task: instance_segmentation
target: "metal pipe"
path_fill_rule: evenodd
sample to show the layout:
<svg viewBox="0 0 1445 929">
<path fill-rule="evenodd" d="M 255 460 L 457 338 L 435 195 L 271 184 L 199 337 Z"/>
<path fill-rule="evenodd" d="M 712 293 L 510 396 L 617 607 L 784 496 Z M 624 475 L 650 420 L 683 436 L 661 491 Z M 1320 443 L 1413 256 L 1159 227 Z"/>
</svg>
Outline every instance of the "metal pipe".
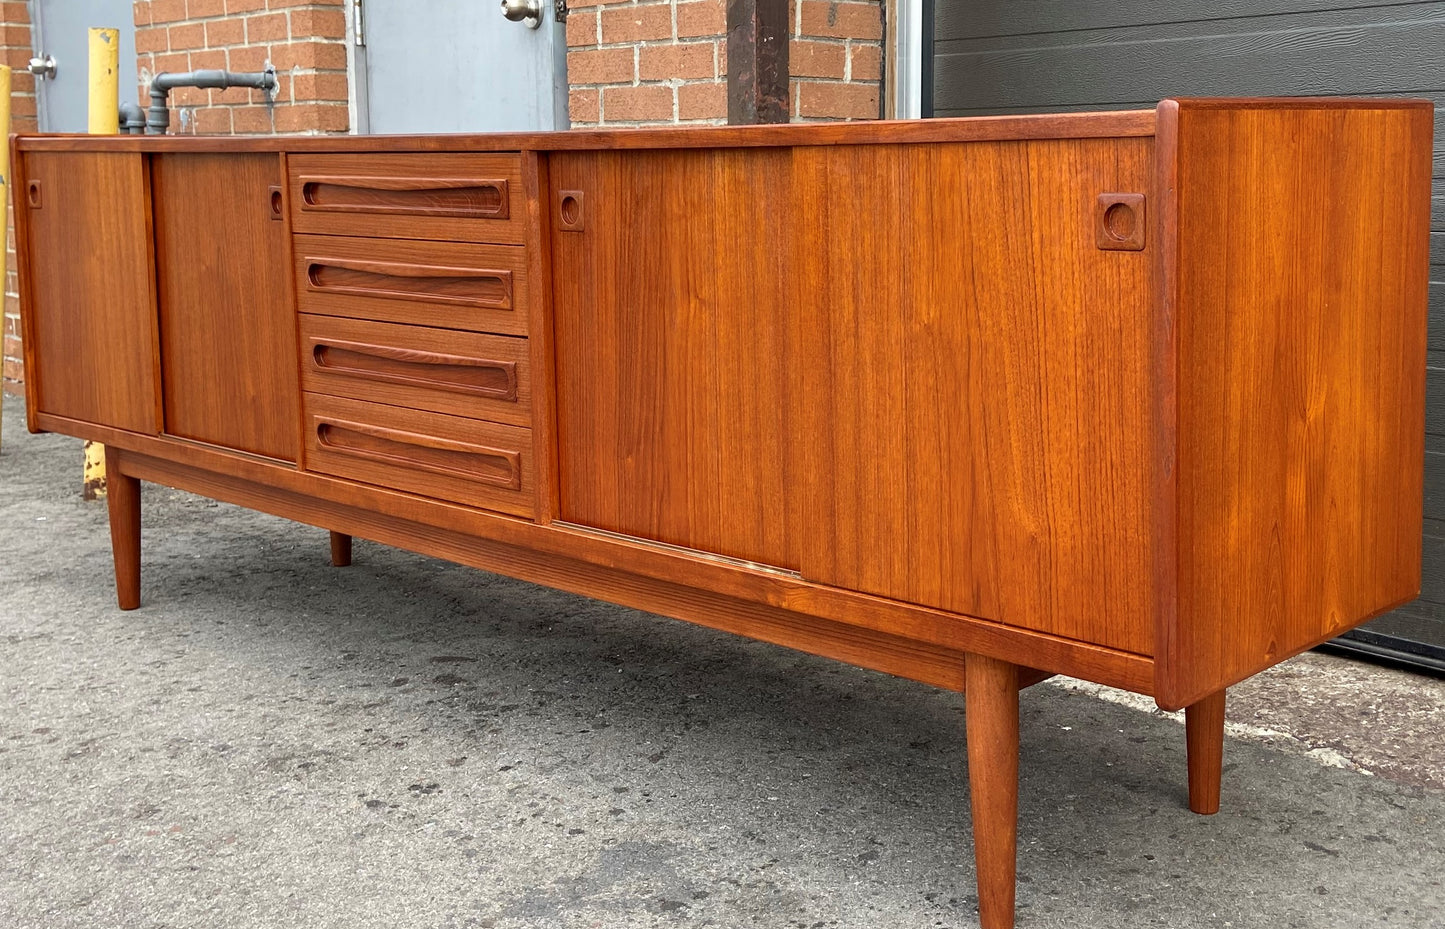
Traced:
<svg viewBox="0 0 1445 929">
<path fill-rule="evenodd" d="M 136 103 L 130 102 L 124 102 L 119 105 L 119 126 L 122 134 L 143 134 L 146 124 L 146 111 Z"/>
<path fill-rule="evenodd" d="M 145 125 L 145 134 L 165 134 L 169 124 L 168 94 L 171 90 L 178 87 L 187 87 L 225 89 L 232 87 L 244 87 L 266 91 L 268 95 L 276 90 L 278 85 L 275 70 L 269 67 L 266 71 L 238 73 L 221 70 L 202 70 L 180 73 L 163 72 L 154 76 L 150 85 L 151 104 L 147 111 Z"/>
</svg>

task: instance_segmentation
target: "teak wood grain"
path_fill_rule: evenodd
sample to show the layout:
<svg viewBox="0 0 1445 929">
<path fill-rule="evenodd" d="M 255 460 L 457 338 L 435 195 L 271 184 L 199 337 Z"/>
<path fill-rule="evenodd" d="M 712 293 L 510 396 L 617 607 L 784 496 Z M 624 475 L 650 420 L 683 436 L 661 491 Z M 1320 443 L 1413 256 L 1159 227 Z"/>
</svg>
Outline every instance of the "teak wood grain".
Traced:
<svg viewBox="0 0 1445 929">
<path fill-rule="evenodd" d="M 1010 929 L 1014 924 L 1016 876 L 1019 742 L 1019 710 L 1020 668 L 1010 663 L 972 654 L 966 658 L 966 717 L 969 776 L 977 877 L 980 929 Z"/>
<path fill-rule="evenodd" d="M 342 533 L 331 531 L 329 534 L 330 560 L 333 567 L 349 567 L 352 562 L 352 536 Z"/>
<path fill-rule="evenodd" d="M 22 291 L 22 320 L 30 410 L 148 434 L 160 432 L 161 420 L 149 181 L 144 155 L 102 152 L 79 152 L 22 158 L 17 166 L 22 185 L 14 193 Z"/>
<path fill-rule="evenodd" d="M 535 517 L 538 523 L 545 525 L 556 519 L 559 509 L 558 457 L 556 431 L 555 357 L 553 335 L 554 321 L 551 280 L 552 257 L 551 238 L 551 188 L 545 156 L 537 151 L 523 153 L 521 164 L 526 206 L 528 276 L 539 285 L 529 288 L 530 297 L 528 346 L 534 395 L 532 403 L 532 428 L 537 499 Z"/>
<path fill-rule="evenodd" d="M 1185 706 L 1414 597 L 1420 584 L 1426 307 L 1433 109 L 1420 101 L 1334 109 L 1317 106 L 1227 107 L 1187 102 L 1161 105 L 1161 128 L 1176 159 L 1166 291 L 1177 327 L 1177 617 L 1164 616 L 1156 696 L 1165 707 Z"/>
<path fill-rule="evenodd" d="M 307 393 L 304 405 L 307 426 L 304 466 L 310 470 L 522 516 L 530 516 L 534 510 L 531 432 L 524 428 L 344 398 Z"/>
<path fill-rule="evenodd" d="M 790 495 L 787 462 L 789 361 L 786 340 L 788 201 L 776 193 L 787 189 L 788 151 L 578 153 L 551 156 L 560 517 L 571 522 L 783 568 L 796 568 L 796 555 L 788 536 Z M 585 190 L 581 232 L 557 228 L 562 192 Z"/>
<path fill-rule="evenodd" d="M 965 651 L 949 646 L 842 620 L 822 620 L 816 614 L 768 604 L 759 598 L 714 592 L 676 575 L 670 580 L 631 573 L 611 560 L 578 560 L 565 553 L 509 544 L 455 526 L 413 522 L 405 517 L 379 513 L 348 499 L 293 491 L 273 482 L 256 483 L 213 468 L 197 468 L 177 462 L 173 456 L 158 457 L 127 451 L 120 454 L 114 471 L 283 517 L 333 529 L 333 547 L 353 533 L 391 545 L 564 590 L 600 596 L 612 602 L 807 652 L 957 691 L 965 690 Z M 1020 668 L 1018 684 L 1024 688 L 1050 676 L 1034 669 Z M 290 471 L 287 475 L 304 481 L 328 479 Z M 203 458 L 216 453 L 204 448 L 193 448 Z"/>
<path fill-rule="evenodd" d="M 299 315 L 301 386 L 306 391 L 364 400 L 458 416 L 526 426 L 532 422 L 532 381 L 528 345 L 525 339 L 307 314 Z"/>
<path fill-rule="evenodd" d="M 43 414 L 39 415 L 38 428 L 92 439 L 155 459 L 169 459 L 189 474 L 230 475 L 251 486 L 274 488 L 289 499 L 407 522 L 423 537 L 442 530 L 455 535 L 492 540 L 511 549 L 533 551 L 553 559 L 607 568 L 622 565 L 637 578 L 716 592 L 730 601 L 778 604 L 793 617 L 798 637 L 808 636 L 808 619 L 860 628 L 958 653 L 979 653 L 996 657 L 1030 655 L 1030 665 L 1051 673 L 1065 673 L 1139 693 L 1151 693 L 1154 662 L 1145 657 L 913 605 L 811 583 L 788 573 L 755 570 L 744 564 L 690 550 L 658 545 L 561 523 L 543 526 L 469 506 L 293 468 L 218 448 L 154 438 Z M 964 669 L 959 665 L 930 665 L 930 674 L 891 666 L 888 672 L 961 691 Z M 300 505 L 290 510 L 264 510 L 326 527 L 315 514 L 321 510 Z M 697 622 L 689 612 L 671 614 Z M 477 565 L 492 570 L 503 570 L 503 565 Z"/>
<path fill-rule="evenodd" d="M 1225 723 L 1226 693 L 1222 690 L 1185 707 L 1185 713 L 1189 808 L 1196 813 L 1207 816 L 1217 813 L 1220 807 L 1223 737 Z"/>
<path fill-rule="evenodd" d="M 107 502 L 118 607 L 122 610 L 137 610 L 141 604 L 140 589 L 141 530 L 140 483 L 136 477 L 122 473 L 118 463 L 121 457 L 118 449 L 106 445 L 105 454 L 107 477 Z"/>
<path fill-rule="evenodd" d="M 515 246 L 313 235 L 294 236 L 295 285 L 300 312 L 511 335 L 527 335 L 530 304 L 526 249 Z"/>
<path fill-rule="evenodd" d="M 525 240 L 525 206 L 518 154 L 431 154 L 395 153 L 297 154 L 289 158 L 289 185 L 293 228 L 304 233 L 522 244 Z"/>
<path fill-rule="evenodd" d="M 1150 264 L 1146 253 L 1098 249 L 1094 206 L 1101 192 L 1149 190 L 1152 148 L 1147 138 L 794 150 L 792 202 L 796 233 L 788 267 L 795 286 L 789 319 L 790 370 L 798 373 L 792 400 L 793 489 L 802 497 L 809 529 L 798 533 L 801 571 L 811 579 L 1143 654 L 1152 653 L 1156 591 L 1151 583 L 1149 362 Z"/>
<path fill-rule="evenodd" d="M 1058 672 L 1153 695 L 1166 708 L 1187 706 L 1191 808 L 1217 809 L 1225 686 L 1412 596 L 1418 585 L 1431 110 L 1424 101 L 1184 100 L 1147 112 L 889 124 L 385 139 L 18 139 L 17 178 L 81 171 L 119 196 L 65 201 L 65 216 L 44 215 L 49 183 L 17 215 L 25 325 L 56 318 L 87 334 L 124 322 L 134 339 L 96 370 L 116 385 L 64 368 L 76 351 L 111 341 L 27 339 L 31 426 L 106 441 L 119 492 L 111 510 L 119 598 L 129 608 L 139 597 L 139 476 L 329 528 L 336 564 L 353 534 L 958 690 L 966 687 L 981 922 L 1012 925 L 1019 687 Z M 166 422 L 244 376 L 228 368 L 210 385 L 185 372 L 202 337 L 160 344 L 153 279 L 201 292 L 170 237 L 188 187 L 271 160 L 286 178 L 276 216 L 292 250 L 276 298 L 304 335 L 279 363 L 245 349 L 285 392 L 303 384 L 300 466 L 256 454 L 258 443 L 195 431 L 205 442 L 160 434 L 159 365 L 167 364 Z M 71 241 L 82 208 L 116 229 L 141 228 L 140 263 L 113 306 L 113 262 L 79 262 L 81 281 L 57 283 L 48 249 Z M 65 404 L 46 406 L 54 376 Z"/>
<path fill-rule="evenodd" d="M 272 219 L 271 189 L 283 183 L 279 157 L 264 154 L 211 154 L 194 156 L 154 155 L 151 163 L 165 432 L 288 461 L 296 461 L 299 393 L 295 378 L 296 323 L 288 289 L 289 239 L 285 225 Z"/>
<path fill-rule="evenodd" d="M 457 153 L 502 152 L 507 149 L 528 152 L 653 150 L 678 149 L 941 143 L 1036 139 L 1146 137 L 1155 134 L 1155 112 L 1151 110 L 1036 114 L 918 120 L 878 120 L 850 122 L 737 126 L 690 126 L 623 128 L 553 132 L 371 136 L 111 136 L 105 144 L 110 151 L 285 151 L 302 154 Z M 22 148 L 38 151 L 70 151 L 94 149 L 94 136 L 81 135 L 19 136 Z M 1322 98 L 1319 105 L 1335 107 L 1352 105 L 1350 98 Z M 1376 101 L 1356 101 L 1374 107 Z"/>
<path fill-rule="evenodd" d="M 1149 584 L 1149 389 L 1150 264 L 1145 254 L 1100 251 L 1095 242 L 1095 204 L 1101 191 L 1148 189 L 1152 150 L 1147 139 L 1026 142 L 1024 151 L 993 144 L 711 153 L 566 154 L 552 156 L 555 211 L 566 191 L 582 192 L 582 230 L 554 229 L 562 517 L 570 521 L 800 571 L 811 579 L 1146 654 L 1151 650 L 1156 596 Z M 742 176 L 771 197 L 750 197 L 736 186 Z M 955 220 L 959 234 L 941 239 L 937 230 Z M 654 228 L 654 236 L 625 236 L 628 228 Z"/>
</svg>

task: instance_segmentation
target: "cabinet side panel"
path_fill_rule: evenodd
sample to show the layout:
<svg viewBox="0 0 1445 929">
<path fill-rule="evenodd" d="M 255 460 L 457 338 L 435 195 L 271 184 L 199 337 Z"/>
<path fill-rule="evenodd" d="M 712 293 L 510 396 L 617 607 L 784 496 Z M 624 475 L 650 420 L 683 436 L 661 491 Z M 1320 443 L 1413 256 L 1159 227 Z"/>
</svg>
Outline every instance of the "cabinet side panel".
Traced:
<svg viewBox="0 0 1445 929">
<path fill-rule="evenodd" d="M 549 156 L 560 517 L 566 521 L 784 568 L 794 567 L 787 528 L 785 330 L 788 151 L 776 149 L 556 153 Z"/>
<path fill-rule="evenodd" d="M 27 354 L 38 386 L 33 398 L 37 411 L 102 425 L 152 434 L 159 430 L 154 305 L 148 194 L 144 155 L 123 153 L 27 152 L 24 156 L 25 189 L 15 191 L 15 208 L 27 230 L 20 267 L 25 274 Z"/>
<path fill-rule="evenodd" d="M 1178 624 L 1158 664 L 1160 704 L 1183 706 L 1417 595 L 1420 579 L 1426 306 L 1432 115 L 1427 105 L 1231 104 L 1181 101 L 1177 120 L 1177 278 L 1172 284 L 1178 312 Z"/>
<path fill-rule="evenodd" d="M 1091 139 L 795 149 L 795 221 L 793 325 L 798 335 L 797 447 L 808 531 L 800 532 L 802 572 L 809 579 L 1145 655 L 1152 654 L 1155 609 L 1151 544 L 1150 276 L 1153 241 L 1136 250 L 1103 249 L 1098 240 L 1100 194 L 1144 194 L 1143 211 L 1150 209 L 1152 139 Z M 1146 217 L 1135 210 L 1131 235 L 1147 228 Z"/>
<path fill-rule="evenodd" d="M 296 321 L 288 290 L 289 256 L 286 230 L 278 199 L 273 212 L 272 194 L 282 183 L 279 159 L 273 154 L 196 154 L 156 154 L 152 168 L 166 433 L 290 461 L 297 458 L 298 381 L 296 367 Z"/>
</svg>

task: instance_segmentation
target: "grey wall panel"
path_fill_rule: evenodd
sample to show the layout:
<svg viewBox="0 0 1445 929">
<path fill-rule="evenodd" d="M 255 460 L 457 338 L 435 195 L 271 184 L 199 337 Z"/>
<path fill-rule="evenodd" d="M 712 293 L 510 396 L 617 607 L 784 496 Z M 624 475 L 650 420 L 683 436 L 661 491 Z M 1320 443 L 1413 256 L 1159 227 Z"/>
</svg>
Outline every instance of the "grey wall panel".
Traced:
<svg viewBox="0 0 1445 929">
<path fill-rule="evenodd" d="M 1421 600 L 1379 622 L 1378 630 L 1411 629 L 1413 635 L 1445 647 L 1445 180 L 1445 120 L 1437 114 L 1445 99 L 1445 2 L 1386 2 L 1379 0 L 1113 0 L 936 0 L 933 57 L 934 116 L 955 116 L 1092 109 L 1151 108 L 1165 96 L 1354 95 L 1425 97 L 1436 101 L 1435 152 L 1436 197 L 1432 201 L 1429 344 L 1432 351 L 1427 380 L 1424 564 Z"/>
<path fill-rule="evenodd" d="M 1409 638 L 1428 639 L 1433 632 L 1436 624 L 1445 625 L 1445 606 L 1421 598 L 1372 623 L 1370 627 L 1371 631 L 1380 630 L 1388 634 L 1401 634 Z"/>
<path fill-rule="evenodd" d="M 1445 603 L 1445 572 L 1423 572 L 1420 600 L 1435 603 Z M 1445 537 L 1430 532 L 1428 526 L 1423 541 L 1423 559 L 1425 563 L 1436 564 L 1445 563 Z"/>
<path fill-rule="evenodd" d="M 1445 351 L 1445 281 L 1433 279 L 1429 285 L 1429 303 L 1428 348 L 1433 351 Z M 1445 516 L 1445 511 L 1439 515 Z"/>
<path fill-rule="evenodd" d="M 1428 368 L 1426 380 L 1427 401 L 1426 416 L 1426 435 L 1445 437 L 1445 369 L 1435 368 Z"/>
<path fill-rule="evenodd" d="M 1426 514 L 1436 514 L 1445 513 L 1445 443 L 1440 436 L 1427 436 L 1426 442 L 1424 492 Z"/>
<path fill-rule="evenodd" d="M 1258 17 L 1248 19 L 1141 26 L 1115 29 L 935 42 L 935 116 L 952 115 L 955 107 L 1117 107 L 1174 95 L 1276 95 L 1405 92 L 1441 88 L 1440 49 L 1445 46 L 1445 2 L 1409 6 Z M 1408 19 L 1376 20 L 1382 12 L 1411 14 Z"/>
<path fill-rule="evenodd" d="M 89 28 L 117 28 L 120 39 L 118 55 L 119 92 L 121 101 L 134 100 L 136 91 L 137 57 L 135 49 L 134 4 L 129 0 L 39 0 L 30 4 L 32 14 L 37 17 L 33 37 L 36 55 L 48 55 L 57 60 L 55 78 L 36 80 L 39 129 L 51 132 L 87 132 L 88 126 L 89 82 Z"/>
<path fill-rule="evenodd" d="M 1403 3 L 1399 0 L 1355 0 L 1345 3 L 1340 0 L 1274 0 L 1270 2 L 1255 0 L 1177 0 L 1167 3 L 1156 0 L 1114 0 L 1110 2 L 1082 2 L 1078 0 L 1030 0 L 1026 2 L 958 2 L 954 1 L 947 16 L 939 15 L 936 39 L 960 39 L 1102 29 L 1112 27 L 1138 27 L 1194 22 L 1214 22 L 1231 19 L 1259 19 L 1262 14 L 1296 13 L 1337 10 L 1341 8 L 1398 7 L 1429 5 L 1425 0 Z"/>
</svg>

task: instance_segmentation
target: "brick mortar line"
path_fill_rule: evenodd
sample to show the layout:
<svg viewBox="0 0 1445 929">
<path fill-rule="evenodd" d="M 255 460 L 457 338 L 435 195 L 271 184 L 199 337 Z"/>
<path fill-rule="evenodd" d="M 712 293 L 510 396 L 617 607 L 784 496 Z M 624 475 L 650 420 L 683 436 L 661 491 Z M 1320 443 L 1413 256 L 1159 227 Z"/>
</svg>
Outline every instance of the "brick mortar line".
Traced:
<svg viewBox="0 0 1445 929">
<path fill-rule="evenodd" d="M 670 78 L 631 82 L 600 82 L 581 84 L 572 84 L 569 88 L 573 90 L 596 89 L 616 89 L 656 87 L 713 86 L 725 84 L 724 80 L 717 78 L 702 77 L 693 79 L 682 79 Z M 835 79 L 832 83 L 839 83 Z"/>
<path fill-rule="evenodd" d="M 624 0 L 624 2 L 617 2 L 593 4 L 578 6 L 574 5 L 569 7 L 569 12 L 590 12 L 606 10 L 631 9 L 647 9 L 656 7 L 669 6 L 675 8 L 682 3 L 697 2 L 707 2 L 707 0 L 644 0 L 644 2 L 630 2 L 630 0 Z"/>
<path fill-rule="evenodd" d="M 630 48 L 650 47 L 654 48 L 684 45 L 718 44 L 723 37 L 705 36 L 689 36 L 678 38 L 664 38 L 603 43 L 597 45 L 577 46 L 568 46 L 568 52 Z"/>
</svg>

